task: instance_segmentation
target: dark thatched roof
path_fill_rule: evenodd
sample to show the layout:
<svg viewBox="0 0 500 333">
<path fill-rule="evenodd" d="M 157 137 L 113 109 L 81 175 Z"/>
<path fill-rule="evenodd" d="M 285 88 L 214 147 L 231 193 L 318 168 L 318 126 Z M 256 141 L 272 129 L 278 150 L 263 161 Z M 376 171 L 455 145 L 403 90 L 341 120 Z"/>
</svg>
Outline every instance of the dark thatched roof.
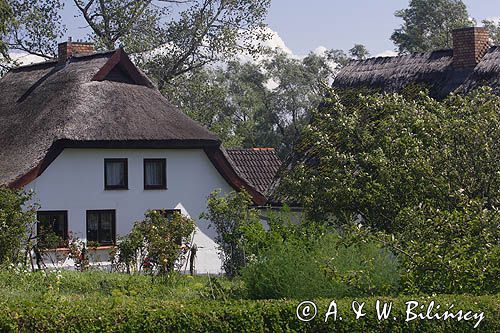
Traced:
<svg viewBox="0 0 500 333">
<path fill-rule="evenodd" d="M 54 61 L 12 69 L 0 81 L 0 185 L 22 187 L 40 175 L 65 147 L 162 148 L 203 148 L 217 168 L 234 188 L 247 188 L 257 202 L 263 204 L 264 198 L 234 171 L 221 149 L 219 139 L 205 128 L 171 105 L 151 83 L 144 74 L 137 69 L 122 50 L 110 52 L 74 56 L 65 63 Z"/>
<path fill-rule="evenodd" d="M 453 50 L 444 50 L 391 57 L 380 57 L 357 61 L 352 61 L 340 70 L 333 83 L 334 88 L 362 87 L 380 89 L 381 91 L 392 92 L 399 91 L 412 83 L 421 84 L 429 88 L 431 95 L 437 98 L 442 98 L 452 92 L 467 92 L 480 86 L 487 85 L 493 88 L 495 93 L 500 94 L 500 47 L 493 45 L 474 68 L 458 68 L 453 66 Z"/>
<path fill-rule="evenodd" d="M 61 139 L 75 141 L 100 141 L 157 140 L 179 142 L 197 142 L 217 145 L 218 138 L 168 103 L 157 90 L 147 86 L 106 80 L 100 81 L 92 81 L 93 76 L 106 64 L 113 54 L 109 52 L 82 57 L 73 57 L 68 63 L 60 65 L 55 62 L 23 67 L 10 71 L 0 81 L 1 98 L 0 103 L 0 183 L 5 184 L 13 181 L 35 167 L 45 156 L 53 143 Z"/>
<path fill-rule="evenodd" d="M 226 149 L 227 153 L 232 161 L 235 168 L 241 176 L 257 189 L 260 193 L 267 194 L 268 190 L 281 166 L 281 162 L 274 149 L 270 148 L 253 148 L 249 149 Z"/>
</svg>

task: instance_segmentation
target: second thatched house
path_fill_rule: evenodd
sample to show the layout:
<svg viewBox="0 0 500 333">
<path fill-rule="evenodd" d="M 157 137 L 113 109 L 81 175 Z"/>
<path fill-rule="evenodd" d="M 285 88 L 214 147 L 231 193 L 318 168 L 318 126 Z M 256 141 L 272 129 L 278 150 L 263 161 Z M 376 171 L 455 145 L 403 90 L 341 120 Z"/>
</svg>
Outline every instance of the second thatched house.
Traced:
<svg viewBox="0 0 500 333">
<path fill-rule="evenodd" d="M 342 68 L 334 80 L 333 87 L 338 89 L 345 88 L 367 88 L 387 92 L 399 91 L 412 84 L 420 85 L 428 89 L 431 96 L 438 98 L 442 98 L 452 92 L 465 93 L 484 85 L 492 87 L 495 93 L 500 94 L 500 46 L 491 46 L 488 31 L 481 27 L 456 29 L 452 32 L 453 40 L 453 49 L 440 50 L 423 53 L 417 53 L 392 57 L 380 57 L 357 61 L 352 61 Z"/>
</svg>

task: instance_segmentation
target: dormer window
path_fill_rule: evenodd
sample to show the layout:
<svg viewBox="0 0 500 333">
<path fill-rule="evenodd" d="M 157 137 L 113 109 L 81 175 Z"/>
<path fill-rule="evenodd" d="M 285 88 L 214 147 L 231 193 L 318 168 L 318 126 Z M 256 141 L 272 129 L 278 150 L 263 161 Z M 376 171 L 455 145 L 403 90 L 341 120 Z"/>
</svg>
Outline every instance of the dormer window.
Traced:
<svg viewBox="0 0 500 333">
<path fill-rule="evenodd" d="M 167 189 L 166 182 L 166 159 L 144 159 L 144 189 L 148 190 L 157 189 Z"/>
<path fill-rule="evenodd" d="M 114 159 L 104 159 L 104 172 L 105 190 L 113 190 L 128 189 L 128 159 Z"/>
</svg>

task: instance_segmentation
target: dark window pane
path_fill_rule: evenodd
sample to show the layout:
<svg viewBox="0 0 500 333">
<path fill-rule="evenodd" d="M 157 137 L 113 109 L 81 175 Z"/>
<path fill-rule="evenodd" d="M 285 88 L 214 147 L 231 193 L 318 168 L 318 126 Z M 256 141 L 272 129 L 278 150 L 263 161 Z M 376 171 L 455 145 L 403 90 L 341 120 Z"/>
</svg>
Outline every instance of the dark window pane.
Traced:
<svg viewBox="0 0 500 333">
<path fill-rule="evenodd" d="M 115 210 L 105 210 L 103 211 L 87 211 L 87 241 L 92 242 L 98 243 L 102 245 L 113 244 L 115 240 Z"/>
<path fill-rule="evenodd" d="M 166 189 L 166 159 L 144 159 L 144 184 L 146 189 Z"/>
<path fill-rule="evenodd" d="M 112 243 L 113 241 L 112 237 L 112 233 L 113 227 L 112 229 L 113 219 L 113 213 L 109 212 L 105 212 L 101 214 L 100 235 L 99 243 Z"/>
<path fill-rule="evenodd" d="M 127 159 L 105 159 L 105 185 L 106 189 L 120 189 L 127 188 L 128 184 L 127 165 Z"/>
<path fill-rule="evenodd" d="M 38 211 L 37 214 L 37 221 L 38 219 L 37 230 L 38 240 L 43 243 L 46 239 L 54 240 L 54 237 L 58 238 L 62 241 L 58 244 L 46 244 L 44 245 L 57 246 L 64 246 L 63 240 L 67 240 L 68 236 L 67 232 L 68 226 L 67 215 L 67 211 Z"/>
</svg>

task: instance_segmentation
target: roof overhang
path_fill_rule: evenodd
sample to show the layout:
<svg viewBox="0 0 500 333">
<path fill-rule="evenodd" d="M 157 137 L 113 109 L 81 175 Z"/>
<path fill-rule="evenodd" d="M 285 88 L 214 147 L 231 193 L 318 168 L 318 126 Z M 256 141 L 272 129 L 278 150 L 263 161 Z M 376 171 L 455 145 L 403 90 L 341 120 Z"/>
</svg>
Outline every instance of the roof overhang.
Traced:
<svg viewBox="0 0 500 333">
<path fill-rule="evenodd" d="M 61 139 L 54 142 L 47 152 L 43 159 L 35 167 L 8 184 L 10 188 L 21 188 L 29 184 L 42 174 L 46 169 L 61 153 L 66 148 L 89 148 L 112 149 L 203 149 L 209 159 L 218 171 L 233 189 L 238 190 L 245 190 L 250 194 L 254 203 L 259 206 L 266 204 L 267 198 L 252 186 L 236 172 L 222 148 L 219 141 L 213 140 L 198 140 L 194 139 L 186 140 L 102 140 L 86 141 Z"/>
</svg>

